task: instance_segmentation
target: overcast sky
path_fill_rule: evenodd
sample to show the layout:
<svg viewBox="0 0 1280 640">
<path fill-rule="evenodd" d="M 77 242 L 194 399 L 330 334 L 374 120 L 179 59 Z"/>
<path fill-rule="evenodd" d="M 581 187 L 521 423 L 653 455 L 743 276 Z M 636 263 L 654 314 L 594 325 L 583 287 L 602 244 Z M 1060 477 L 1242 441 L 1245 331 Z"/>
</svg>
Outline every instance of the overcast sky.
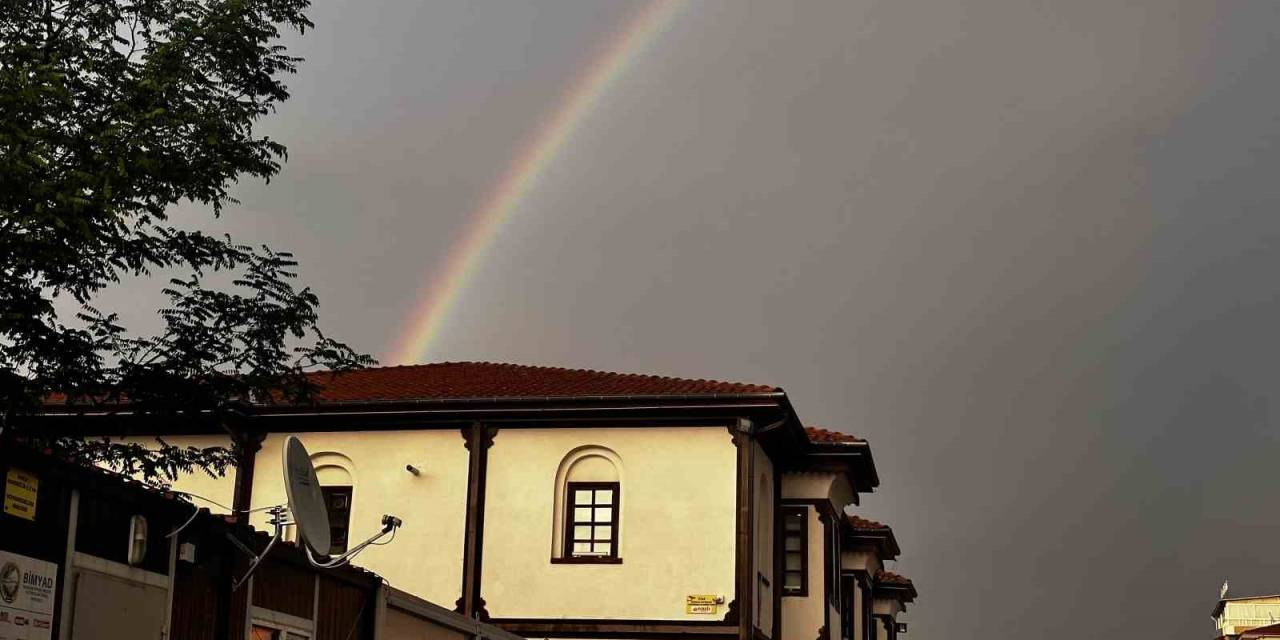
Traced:
<svg viewBox="0 0 1280 640">
<path fill-rule="evenodd" d="M 1280 592 L 1276 338 L 1280 325 L 1280 3 L 1258 0 L 1014 0 L 692 3 L 601 100 L 498 236 L 428 358 L 507 361 L 777 384 L 787 389 L 804 420 L 870 438 L 883 482 L 861 511 L 894 527 L 905 553 L 895 569 L 915 579 L 922 597 L 908 612 L 911 638 L 1206 638 L 1218 586 L 1229 577 L 1236 595 Z M 307 61 L 290 83 L 294 98 L 263 127 L 291 148 L 286 170 L 268 186 L 247 182 L 217 228 L 298 253 L 331 333 L 384 358 L 474 210 L 575 77 L 641 7 L 636 2 L 317 2 L 314 31 L 293 43 Z M 127 312 L 137 315 L 152 294 L 135 285 Z"/>
</svg>

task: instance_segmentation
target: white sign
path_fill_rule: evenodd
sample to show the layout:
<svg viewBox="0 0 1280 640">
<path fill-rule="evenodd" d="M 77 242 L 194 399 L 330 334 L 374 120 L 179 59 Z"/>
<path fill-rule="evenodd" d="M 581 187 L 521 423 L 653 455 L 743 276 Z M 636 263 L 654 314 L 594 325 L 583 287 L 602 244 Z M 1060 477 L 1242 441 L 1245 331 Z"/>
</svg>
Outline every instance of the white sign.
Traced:
<svg viewBox="0 0 1280 640">
<path fill-rule="evenodd" d="M 51 639 L 56 583 L 57 568 L 55 564 L 0 550 L 0 640 L 47 640 Z"/>
</svg>

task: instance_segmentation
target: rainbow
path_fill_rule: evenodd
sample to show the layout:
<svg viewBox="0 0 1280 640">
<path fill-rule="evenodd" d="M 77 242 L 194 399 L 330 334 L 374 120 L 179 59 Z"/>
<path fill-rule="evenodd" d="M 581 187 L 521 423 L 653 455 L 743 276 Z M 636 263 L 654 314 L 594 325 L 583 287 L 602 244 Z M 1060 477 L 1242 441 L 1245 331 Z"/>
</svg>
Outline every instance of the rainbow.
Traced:
<svg viewBox="0 0 1280 640">
<path fill-rule="evenodd" d="M 574 133 L 636 60 L 673 22 L 683 4 L 674 0 L 655 0 L 637 12 L 617 38 L 587 65 L 569 86 L 552 114 L 521 147 L 500 179 L 481 201 L 470 217 L 471 221 L 445 258 L 443 269 L 435 271 L 429 287 L 416 305 L 403 332 L 395 342 L 389 359 L 394 363 L 413 363 L 424 357 L 437 339 L 443 326 L 499 230 L 516 213 L 521 203 L 542 177 L 547 166 L 558 156 Z"/>
</svg>

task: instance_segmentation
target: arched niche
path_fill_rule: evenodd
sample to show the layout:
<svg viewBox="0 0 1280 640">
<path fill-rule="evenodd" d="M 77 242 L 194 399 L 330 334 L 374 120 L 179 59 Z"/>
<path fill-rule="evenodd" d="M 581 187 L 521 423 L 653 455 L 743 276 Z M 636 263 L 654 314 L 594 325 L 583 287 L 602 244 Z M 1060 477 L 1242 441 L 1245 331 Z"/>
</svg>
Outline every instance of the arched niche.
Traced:
<svg viewBox="0 0 1280 640">
<path fill-rule="evenodd" d="M 566 489 L 569 482 L 590 482 L 594 483 L 617 482 L 621 488 L 624 484 L 622 460 L 618 454 L 609 448 L 597 445 L 586 445 L 572 450 L 564 457 L 558 466 L 555 479 L 552 519 L 553 532 L 551 558 L 564 558 L 564 553 L 567 495 Z M 621 539 L 622 517 L 617 517 L 619 533 L 618 538 L 620 544 Z"/>
<path fill-rule="evenodd" d="M 354 464 L 348 456 L 335 452 L 319 452 L 311 455 L 311 461 L 316 470 L 318 480 L 322 486 L 355 486 Z"/>
</svg>

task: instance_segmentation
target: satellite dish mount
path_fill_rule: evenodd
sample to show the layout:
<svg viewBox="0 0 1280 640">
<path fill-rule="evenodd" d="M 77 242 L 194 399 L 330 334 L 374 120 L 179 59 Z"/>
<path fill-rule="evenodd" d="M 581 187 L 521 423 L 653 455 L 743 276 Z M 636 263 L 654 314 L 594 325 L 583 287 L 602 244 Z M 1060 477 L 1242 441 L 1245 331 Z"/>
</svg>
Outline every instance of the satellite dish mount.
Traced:
<svg viewBox="0 0 1280 640">
<path fill-rule="evenodd" d="M 315 567 L 328 569 L 343 566 L 368 546 L 388 544 L 403 521 L 393 515 L 383 515 L 379 532 L 336 557 L 331 557 L 331 532 L 327 507 L 315 469 L 307 450 L 296 436 L 291 435 L 286 438 L 283 450 L 284 478 L 287 504 L 273 506 L 266 510 L 271 516 L 269 522 L 274 526 L 274 534 L 271 541 L 261 554 L 254 554 L 242 545 L 242 549 L 254 557 L 245 575 L 232 586 L 236 589 L 245 582 L 282 536 L 286 525 L 296 525 L 303 550 L 309 562 Z M 379 541 L 388 535 L 392 536 L 385 541 Z"/>
</svg>

